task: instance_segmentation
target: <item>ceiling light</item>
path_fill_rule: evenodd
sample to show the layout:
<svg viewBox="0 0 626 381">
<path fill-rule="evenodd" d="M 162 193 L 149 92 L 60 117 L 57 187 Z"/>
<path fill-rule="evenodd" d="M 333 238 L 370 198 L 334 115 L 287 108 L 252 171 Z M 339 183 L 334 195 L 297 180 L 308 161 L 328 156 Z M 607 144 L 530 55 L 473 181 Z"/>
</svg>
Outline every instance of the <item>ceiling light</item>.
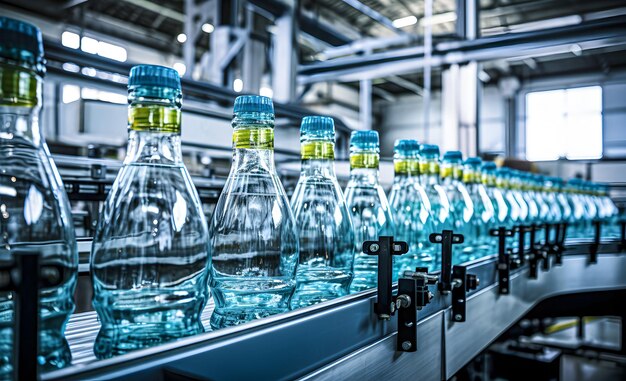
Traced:
<svg viewBox="0 0 626 381">
<path fill-rule="evenodd" d="M 457 14 L 454 12 L 446 12 L 444 13 L 436 14 L 428 18 L 422 18 L 420 22 L 422 26 L 429 26 L 451 22 L 457 21 Z"/>
<path fill-rule="evenodd" d="M 404 17 L 394 20 L 393 19 L 392 25 L 397 28 L 402 28 L 404 27 L 413 25 L 417 23 L 417 19 L 415 16 L 411 15 L 411 16 Z"/>
<path fill-rule="evenodd" d="M 62 45 L 68 47 L 68 48 L 77 49 L 80 47 L 80 38 L 78 34 L 67 31 L 66 31 L 62 33 L 61 39 Z"/>
<path fill-rule="evenodd" d="M 187 36 L 183 33 L 179 33 L 177 37 L 177 41 L 180 43 L 185 43 L 187 39 Z"/>
<path fill-rule="evenodd" d="M 233 83 L 233 87 L 234 91 L 238 93 L 242 91 L 243 89 L 243 82 L 241 79 L 237 78 L 238 79 L 235 79 Z"/>
<path fill-rule="evenodd" d="M 87 53 L 93 54 L 97 54 L 99 46 L 98 45 L 98 40 L 88 37 L 82 37 L 81 40 L 81 50 Z"/>
<path fill-rule="evenodd" d="M 273 92 L 272 88 L 268 87 L 261 87 L 260 90 L 259 94 L 262 96 L 268 97 L 271 98 L 273 97 Z"/>
<path fill-rule="evenodd" d="M 180 62 L 176 62 L 175 64 L 174 62 L 173 68 L 177 71 L 180 76 L 184 76 L 184 75 L 186 72 L 186 66 L 184 63 Z"/>
<path fill-rule="evenodd" d="M 203 32 L 207 33 L 208 34 L 212 33 L 215 29 L 215 28 L 212 24 L 208 23 L 204 23 L 201 28 Z"/>
</svg>

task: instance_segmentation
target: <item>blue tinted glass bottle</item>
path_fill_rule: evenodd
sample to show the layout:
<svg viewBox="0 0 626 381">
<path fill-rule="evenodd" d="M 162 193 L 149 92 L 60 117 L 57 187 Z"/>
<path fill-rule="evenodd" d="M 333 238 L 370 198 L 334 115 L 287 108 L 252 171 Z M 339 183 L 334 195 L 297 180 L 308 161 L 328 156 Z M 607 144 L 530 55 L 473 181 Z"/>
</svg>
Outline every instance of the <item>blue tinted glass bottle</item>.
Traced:
<svg viewBox="0 0 626 381">
<path fill-rule="evenodd" d="M 216 206 L 210 225 L 212 248 L 211 288 L 215 303 L 215 309 L 211 317 L 211 325 L 214 329 L 241 324 L 256 319 L 288 311 L 296 283 L 295 279 L 299 253 L 299 240 L 296 222 L 274 164 L 274 108 L 270 98 L 258 96 L 240 96 L 235 101 L 233 115 L 233 160 L 229 176 Z"/>
<path fill-rule="evenodd" d="M 474 238 L 474 246 L 476 250 L 476 256 L 491 255 L 490 251 L 494 246 L 494 238 L 490 236 L 490 230 L 497 227 L 494 205 L 489 197 L 488 191 L 481 181 L 481 173 L 480 168 L 483 161 L 477 157 L 471 157 L 464 161 L 463 181 L 469 193 L 474 205 L 474 212 L 473 217 L 470 223 L 472 230 L 471 234 Z"/>
<path fill-rule="evenodd" d="M 41 290 L 39 310 L 40 322 L 38 362 L 43 371 L 63 367 L 71 362 L 71 354 L 64 336 L 65 325 L 74 308 L 73 295 L 77 278 L 78 258 L 70 206 L 66 193 L 39 126 L 39 114 L 42 104 L 42 85 L 45 71 L 41 31 L 33 25 L 0 16 L 0 261 L 6 263 L 22 252 L 37 252 L 41 254 L 43 264 L 54 264 L 64 268 L 60 286 Z M 14 301 L 10 293 L 0 291 L 0 379 L 10 379 L 12 370 Z"/>
<path fill-rule="evenodd" d="M 180 81 L 176 71 L 160 66 L 140 65 L 132 68 L 129 77 L 129 138 L 126 157 L 101 212 L 93 242 L 91 257 L 91 270 L 94 292 L 93 303 L 102 325 L 94 347 L 95 355 L 104 358 L 202 332 L 200 315 L 208 298 L 207 279 L 207 267 L 210 260 L 207 226 L 198 196 L 183 162 L 181 150 L 181 96 Z"/>
<path fill-rule="evenodd" d="M 406 269 L 414 271 L 416 267 L 421 266 L 429 267 L 432 271 L 433 261 L 436 254 L 433 250 L 434 246 L 429 244 L 428 233 L 434 231 L 430 214 L 430 202 L 427 197 L 424 189 L 419 182 L 419 143 L 415 140 L 396 140 L 394 147 L 394 181 L 389 196 L 389 201 L 393 214 L 395 228 L 394 239 L 409 243 L 409 252 L 396 259 L 396 272 L 401 276 Z"/>
<path fill-rule="evenodd" d="M 455 262 L 464 262 L 476 258 L 476 253 L 474 253 L 477 237 L 473 228 L 474 208 L 473 202 L 467 189 L 462 181 L 463 175 L 463 163 L 461 151 L 449 151 L 444 154 L 441 167 L 441 173 L 442 185 L 450 202 L 453 227 L 455 233 L 464 235 L 465 241 L 461 246 L 461 250 L 454 250 Z"/>
<path fill-rule="evenodd" d="M 355 243 L 356 251 L 354 269 L 354 278 L 350 288 L 350 292 L 356 292 L 377 286 L 377 267 L 378 261 L 377 256 L 362 253 L 362 242 L 369 240 L 378 240 L 378 236 L 391 236 L 394 232 L 394 225 L 392 219 L 392 214 L 385 194 L 379 183 L 379 140 L 377 131 L 354 131 L 351 136 L 350 147 L 350 177 L 345 194 L 347 207 L 350 211 L 355 233 Z"/>
<path fill-rule="evenodd" d="M 297 283 L 296 290 L 291 303 L 293 309 L 329 300 L 348 294 L 353 275 L 353 268 L 355 251 L 353 225 L 340 187 L 335 174 L 334 157 L 335 133 L 333 118 L 318 116 L 304 117 L 301 124 L 301 152 L 302 164 L 300 177 L 291 200 L 291 205 L 299 231 L 299 246 L 300 252 L 296 278 Z"/>
<path fill-rule="evenodd" d="M 430 204 L 433 231 L 427 231 L 428 235 L 435 232 L 439 233 L 445 229 L 454 230 L 454 224 L 451 212 L 451 205 L 445 190 L 441 185 L 440 176 L 440 170 L 439 147 L 436 145 L 429 145 L 425 144 L 420 147 L 420 164 L 419 168 L 420 176 L 420 183 L 423 187 L 425 191 Z M 432 243 L 428 242 L 426 247 L 432 252 L 440 254 L 435 256 L 433 266 L 436 270 L 441 267 L 440 246 Z"/>
<path fill-rule="evenodd" d="M 496 218 L 496 228 L 501 227 L 507 227 L 508 223 L 509 208 L 501 188 L 498 187 L 497 172 L 497 168 L 494 162 L 485 162 L 481 168 L 482 173 L 481 176 L 482 182 L 485 186 L 490 199 L 494 207 L 494 214 Z"/>
</svg>

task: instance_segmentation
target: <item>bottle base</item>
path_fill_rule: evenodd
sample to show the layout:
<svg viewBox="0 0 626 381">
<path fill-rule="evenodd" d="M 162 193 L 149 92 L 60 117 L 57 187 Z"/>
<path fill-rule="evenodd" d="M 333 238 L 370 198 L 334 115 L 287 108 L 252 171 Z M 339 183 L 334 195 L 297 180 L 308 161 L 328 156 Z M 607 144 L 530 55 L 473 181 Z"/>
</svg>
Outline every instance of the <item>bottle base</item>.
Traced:
<svg viewBox="0 0 626 381">
<path fill-rule="evenodd" d="M 347 282 L 336 283 L 322 282 L 324 281 L 318 282 L 302 283 L 298 285 L 291 302 L 291 308 L 292 310 L 309 306 L 341 297 L 349 294 L 350 278 L 347 278 Z"/>
<path fill-rule="evenodd" d="M 210 321 L 211 328 L 215 330 L 238 325 L 259 319 L 282 313 L 288 312 L 289 308 L 280 308 L 277 307 L 273 308 L 216 308 L 211 316 Z"/>
<path fill-rule="evenodd" d="M 161 323 L 153 323 L 128 326 L 102 326 L 99 332 L 94 345 L 94 354 L 99 359 L 103 359 L 127 353 L 135 350 L 147 348 L 204 332 L 204 328 L 200 322 L 193 324 L 186 324 L 182 322 L 165 322 Z"/>
<path fill-rule="evenodd" d="M 67 340 L 57 332 L 48 334 L 44 331 L 40 333 L 40 352 L 37 359 L 40 372 L 50 371 L 60 369 L 70 365 L 72 358 L 70 349 Z M 12 339 L 13 335 L 12 328 L 4 328 L 0 333 L 2 340 L 0 340 L 0 380 L 9 380 L 13 379 L 13 356 Z"/>
</svg>

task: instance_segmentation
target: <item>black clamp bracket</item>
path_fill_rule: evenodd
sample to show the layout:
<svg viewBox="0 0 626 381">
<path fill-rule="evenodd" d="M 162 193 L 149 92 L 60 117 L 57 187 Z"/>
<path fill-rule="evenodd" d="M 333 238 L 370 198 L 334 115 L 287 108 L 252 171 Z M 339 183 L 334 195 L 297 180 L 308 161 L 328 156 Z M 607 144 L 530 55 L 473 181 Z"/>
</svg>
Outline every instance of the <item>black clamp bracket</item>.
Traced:
<svg viewBox="0 0 626 381">
<path fill-rule="evenodd" d="M 562 253 L 566 250 L 565 246 L 565 242 L 568 225 L 568 222 L 561 222 L 556 225 L 556 235 L 553 250 L 555 257 L 555 265 L 562 265 Z"/>
<path fill-rule="evenodd" d="M 619 224 L 620 230 L 619 251 L 623 251 L 626 250 L 626 219 L 620 219 Z"/>
<path fill-rule="evenodd" d="M 0 292 L 13 292 L 13 298 L 15 315 L 14 320 L 13 358 L 14 370 L 14 380 L 38 380 L 38 368 L 39 320 L 39 311 L 40 289 L 54 287 L 62 283 L 65 276 L 63 266 L 50 264 L 41 265 L 41 254 L 29 252 L 14 253 L 14 261 L 0 265 Z"/>
<path fill-rule="evenodd" d="M 454 321 L 463 323 L 466 319 L 466 300 L 467 292 L 477 288 L 479 284 L 479 279 L 473 274 L 467 274 L 466 267 L 461 265 L 452 266 L 452 248 L 454 244 L 460 244 L 464 242 L 464 237 L 460 234 L 455 234 L 450 230 L 443 230 L 441 234 L 434 233 L 429 236 L 430 243 L 442 244 L 442 262 L 441 273 L 438 284 L 439 291 L 443 294 L 447 294 L 452 293 L 452 316 Z"/>
<path fill-rule="evenodd" d="M 428 289 L 428 285 L 435 284 L 438 280 L 437 276 L 429 275 L 427 268 L 417 268 L 415 272 L 406 270 L 398 282 L 398 291 L 396 296 L 392 295 L 392 256 L 408 253 L 408 246 L 407 242 L 394 241 L 393 237 L 381 236 L 378 241 L 367 241 L 363 243 L 363 252 L 369 255 L 375 255 L 379 256 L 378 265 L 378 298 L 374 308 L 380 320 L 388 320 L 398 311 L 398 326 L 397 351 L 412 352 L 417 351 L 417 311 L 420 310 L 430 302 L 433 296 Z"/>
<path fill-rule="evenodd" d="M 466 267 L 461 265 L 454 265 L 452 271 L 452 317 L 455 322 L 466 322 L 466 308 L 467 292 L 474 290 L 479 286 L 479 279 L 473 274 L 467 274 Z"/>
<path fill-rule="evenodd" d="M 552 224 L 548 223 L 543 224 L 538 227 L 545 229 L 544 240 L 543 246 L 539 249 L 542 253 L 543 260 L 542 265 L 542 269 L 547 272 L 550 268 L 550 254 L 553 254 L 553 245 L 550 241 L 551 232 Z"/>
<path fill-rule="evenodd" d="M 440 244 L 442 245 L 441 266 L 441 275 L 438 284 L 438 288 L 441 293 L 446 294 L 452 291 L 452 245 L 464 243 L 464 236 L 460 234 L 455 234 L 450 230 L 443 230 L 442 233 L 434 233 L 430 234 L 429 239 L 430 243 Z"/>
<path fill-rule="evenodd" d="M 597 257 L 600 245 L 601 237 L 601 231 L 602 221 L 598 219 L 591 221 L 594 228 L 594 235 L 593 242 L 590 247 L 589 252 L 589 264 L 593 264 L 597 263 Z"/>
<path fill-rule="evenodd" d="M 530 231 L 530 227 L 523 225 L 518 225 L 513 228 L 513 233 L 518 233 L 518 247 L 516 260 L 512 263 L 517 267 L 520 267 L 524 265 L 526 261 L 526 257 L 525 248 L 526 244 L 525 239 L 526 237 L 526 233 Z"/>
<path fill-rule="evenodd" d="M 489 234 L 492 236 L 498 237 L 498 260 L 497 264 L 498 276 L 499 294 L 504 295 L 510 293 L 510 274 L 511 262 L 510 258 L 511 250 L 506 248 L 506 238 L 514 236 L 514 231 L 506 229 L 506 227 L 500 227 L 497 229 L 492 229 Z M 523 245 L 519 248 L 523 253 Z"/>
<path fill-rule="evenodd" d="M 530 234 L 530 244 L 529 265 L 529 278 L 534 279 L 538 279 L 538 263 L 543 260 L 545 262 L 549 261 L 547 253 L 542 246 L 536 243 L 536 231 L 542 227 L 534 224 L 528 227 Z"/>
</svg>

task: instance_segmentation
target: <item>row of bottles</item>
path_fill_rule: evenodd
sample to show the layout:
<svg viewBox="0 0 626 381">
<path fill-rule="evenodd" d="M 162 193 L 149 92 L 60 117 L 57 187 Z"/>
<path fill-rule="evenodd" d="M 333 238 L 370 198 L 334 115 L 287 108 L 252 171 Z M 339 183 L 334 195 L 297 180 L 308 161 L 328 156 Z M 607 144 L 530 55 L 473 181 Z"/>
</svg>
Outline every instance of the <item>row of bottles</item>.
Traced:
<svg viewBox="0 0 626 381">
<path fill-rule="evenodd" d="M 473 157 L 464 161 L 459 151 L 446 152 L 441 159 L 438 146 L 420 145 L 414 140 L 398 140 L 394 149 L 395 179 L 388 198 L 379 181 L 379 137 L 376 131 L 353 131 L 350 143 L 350 177 L 344 195 L 335 175 L 334 161 L 335 129 L 331 117 L 306 117 L 301 121 L 301 174 L 293 196 L 289 201 L 274 165 L 274 109 L 270 98 L 255 96 L 238 96 L 233 109 L 233 159 L 230 173 L 210 221 L 205 220 L 199 198 L 183 162 L 180 138 L 182 95 L 178 72 L 161 66 L 143 65 L 132 67 L 128 82 L 128 153 L 100 213 L 90 257 L 94 307 L 101 325 L 93 352 L 101 359 L 205 331 L 199 317 L 211 295 L 215 305 L 210 324 L 214 330 L 318 303 L 377 286 L 377 257 L 362 253 L 361 243 L 387 234 L 409 243 L 409 253 L 396 259 L 394 277 L 422 265 L 434 270 L 440 265 L 438 248 L 428 241 L 428 234 L 450 228 L 467 238 L 454 261 L 467 261 L 494 253 L 494 242 L 487 231 L 498 226 L 564 221 L 571 224 L 573 237 L 589 237 L 594 219 L 615 222 L 618 211 L 603 187 L 578 180 L 568 182 L 509 170 Z M 69 202 L 38 125 L 42 84 L 45 70 L 41 32 L 29 24 L 0 16 L 0 260 L 7 261 L 22 251 L 40 251 L 44 261 L 68 268 L 62 286 L 41 291 L 40 365 L 45 369 L 62 368 L 72 360 L 63 332 L 67 321 L 74 308 L 73 297 L 77 274 L 78 260 Z M 13 302 L 10 293 L 0 294 L 0 379 L 11 376 Z"/>
</svg>

